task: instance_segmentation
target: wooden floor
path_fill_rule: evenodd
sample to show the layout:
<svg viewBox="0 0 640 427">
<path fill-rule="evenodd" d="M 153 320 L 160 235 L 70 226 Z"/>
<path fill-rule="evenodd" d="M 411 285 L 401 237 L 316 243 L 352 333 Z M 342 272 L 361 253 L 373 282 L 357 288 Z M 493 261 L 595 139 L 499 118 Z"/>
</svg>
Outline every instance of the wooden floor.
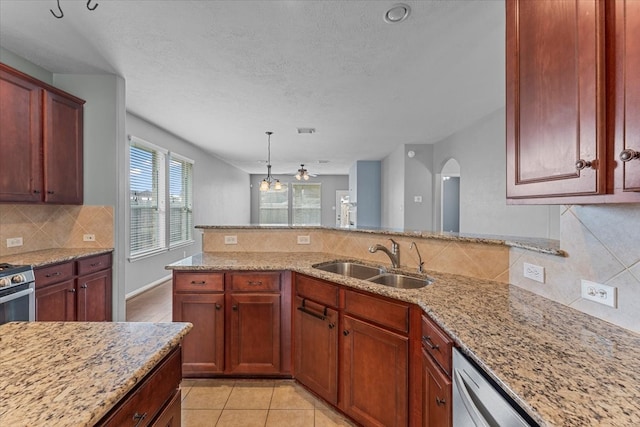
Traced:
<svg viewBox="0 0 640 427">
<path fill-rule="evenodd" d="M 172 322 L 172 282 L 170 280 L 153 288 L 126 301 L 126 320 L 133 322 Z"/>
</svg>

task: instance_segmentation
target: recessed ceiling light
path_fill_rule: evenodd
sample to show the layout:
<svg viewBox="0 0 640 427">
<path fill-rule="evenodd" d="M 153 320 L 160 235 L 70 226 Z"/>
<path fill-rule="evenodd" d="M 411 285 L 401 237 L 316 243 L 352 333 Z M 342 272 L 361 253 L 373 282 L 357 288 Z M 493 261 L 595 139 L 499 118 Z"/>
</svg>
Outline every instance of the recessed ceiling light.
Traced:
<svg viewBox="0 0 640 427">
<path fill-rule="evenodd" d="M 398 23 L 404 21 L 410 15 L 411 9 L 408 5 L 400 3 L 393 6 L 385 13 L 384 17 L 384 21 L 388 23 Z"/>
</svg>

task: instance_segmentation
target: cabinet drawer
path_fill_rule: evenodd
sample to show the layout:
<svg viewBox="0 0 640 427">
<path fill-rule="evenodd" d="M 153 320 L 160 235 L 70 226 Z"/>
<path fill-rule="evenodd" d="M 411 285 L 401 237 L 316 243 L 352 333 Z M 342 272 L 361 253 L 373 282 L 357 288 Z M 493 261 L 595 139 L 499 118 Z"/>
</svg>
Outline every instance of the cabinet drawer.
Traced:
<svg viewBox="0 0 640 427">
<path fill-rule="evenodd" d="M 318 303 L 333 307 L 338 307 L 339 299 L 339 291 L 338 287 L 310 277 L 301 275 L 296 275 L 296 294 L 302 298 L 309 299 Z"/>
<path fill-rule="evenodd" d="M 389 328 L 406 333 L 408 332 L 409 318 L 409 309 L 408 305 L 389 301 L 378 297 L 366 295 L 350 291 L 345 291 L 345 311 L 347 312 Z"/>
<path fill-rule="evenodd" d="M 74 262 L 67 262 L 64 263 L 38 268 L 34 270 L 35 278 L 35 285 L 37 289 L 47 285 L 68 280 L 74 277 Z"/>
<path fill-rule="evenodd" d="M 111 267 L 111 253 L 105 254 L 89 257 L 77 260 L 77 275 L 83 275 L 106 269 Z"/>
<path fill-rule="evenodd" d="M 179 386 L 181 379 L 181 366 L 180 347 L 178 347 L 148 376 L 139 385 L 115 410 L 103 423 L 98 424 L 102 426 L 117 427 L 128 425 L 145 426 L 150 425 L 152 421 L 174 395 Z"/>
<path fill-rule="evenodd" d="M 220 292 L 224 291 L 224 273 L 200 272 L 174 272 L 174 290 L 178 292 Z"/>
<path fill-rule="evenodd" d="M 453 342 L 446 333 L 443 332 L 431 319 L 424 315 L 422 317 L 422 335 L 421 337 L 424 349 L 431 355 L 448 375 L 451 376 L 452 354 L 452 348 Z"/>
<path fill-rule="evenodd" d="M 270 272 L 258 273 L 253 272 L 249 273 L 230 273 L 229 276 L 230 290 L 235 291 L 280 291 L 281 274 L 278 272 Z"/>
</svg>

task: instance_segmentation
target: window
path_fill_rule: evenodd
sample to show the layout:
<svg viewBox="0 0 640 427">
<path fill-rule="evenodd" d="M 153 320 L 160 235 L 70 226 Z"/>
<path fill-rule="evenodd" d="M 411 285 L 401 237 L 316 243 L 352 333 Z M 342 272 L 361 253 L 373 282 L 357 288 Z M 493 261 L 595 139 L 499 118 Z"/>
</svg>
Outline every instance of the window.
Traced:
<svg viewBox="0 0 640 427">
<path fill-rule="evenodd" d="M 321 184 L 300 184 L 296 183 L 288 184 L 282 183 L 282 190 L 276 190 L 272 189 L 259 193 L 259 224 L 264 225 L 321 225 Z M 289 187 L 291 187 L 291 201 L 289 197 Z"/>
<path fill-rule="evenodd" d="M 135 137 L 130 136 L 130 153 L 130 260 L 140 258 L 164 251 L 171 247 L 192 242 L 192 189 L 193 161 L 169 152 L 162 148 Z M 167 200 L 169 205 L 167 210 Z"/>
<path fill-rule="evenodd" d="M 292 225 L 321 225 L 321 184 L 296 184 L 295 182 L 292 186 Z"/>
</svg>

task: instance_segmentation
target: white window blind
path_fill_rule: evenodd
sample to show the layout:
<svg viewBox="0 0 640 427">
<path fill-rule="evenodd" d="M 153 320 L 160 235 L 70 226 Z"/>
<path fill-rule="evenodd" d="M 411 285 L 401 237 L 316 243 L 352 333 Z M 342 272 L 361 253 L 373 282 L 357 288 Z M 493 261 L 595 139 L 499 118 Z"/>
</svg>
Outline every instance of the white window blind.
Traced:
<svg viewBox="0 0 640 427">
<path fill-rule="evenodd" d="M 262 225 L 288 225 L 289 202 L 288 199 L 288 185 L 283 183 L 281 190 L 270 189 L 267 191 L 260 191 L 259 198 L 259 223 Z"/>
<path fill-rule="evenodd" d="M 133 258 L 166 249 L 165 198 L 166 189 L 165 182 L 165 161 L 166 151 L 136 138 L 132 138 L 130 148 L 130 256 Z"/>
<path fill-rule="evenodd" d="M 321 225 L 321 184 L 302 184 L 292 183 L 292 225 Z"/>
<path fill-rule="evenodd" d="M 192 241 L 192 191 L 193 169 L 193 161 L 176 155 L 172 153 L 169 166 L 169 192 L 170 214 L 169 219 L 170 241 L 170 246 L 174 246 L 186 243 Z"/>
</svg>

